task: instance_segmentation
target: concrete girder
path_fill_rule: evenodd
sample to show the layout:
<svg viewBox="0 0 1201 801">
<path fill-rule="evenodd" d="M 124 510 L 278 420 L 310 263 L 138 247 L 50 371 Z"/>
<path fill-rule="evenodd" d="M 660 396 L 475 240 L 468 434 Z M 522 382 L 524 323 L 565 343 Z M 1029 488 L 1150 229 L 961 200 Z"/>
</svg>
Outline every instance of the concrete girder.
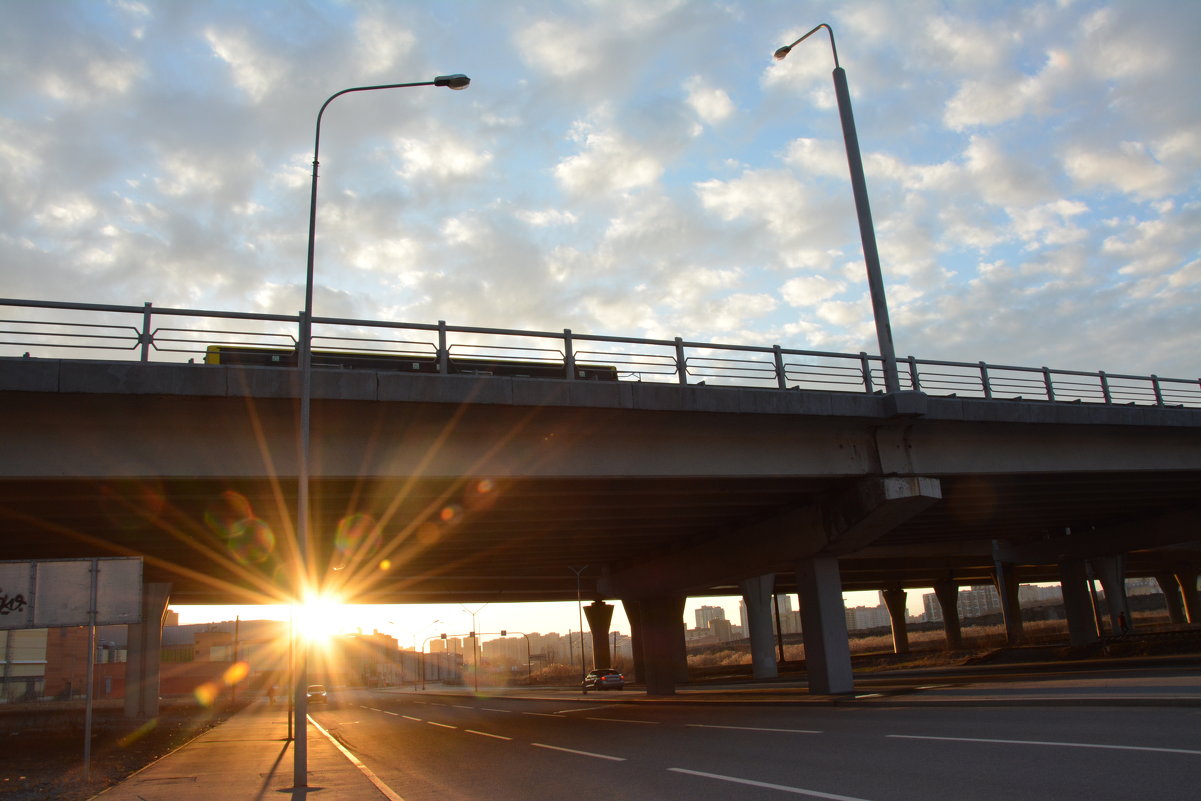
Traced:
<svg viewBox="0 0 1201 801">
<path fill-rule="evenodd" d="M 695 547 L 640 562 L 632 567 L 615 571 L 598 581 L 598 591 L 607 597 L 644 597 L 660 593 L 666 588 L 677 591 L 706 588 L 725 581 L 735 581 L 775 572 L 779 565 L 818 555 L 839 556 L 855 551 L 940 500 L 939 481 L 921 477 L 864 478 L 848 490 L 810 506 L 788 512 L 723 535 Z"/>
</svg>

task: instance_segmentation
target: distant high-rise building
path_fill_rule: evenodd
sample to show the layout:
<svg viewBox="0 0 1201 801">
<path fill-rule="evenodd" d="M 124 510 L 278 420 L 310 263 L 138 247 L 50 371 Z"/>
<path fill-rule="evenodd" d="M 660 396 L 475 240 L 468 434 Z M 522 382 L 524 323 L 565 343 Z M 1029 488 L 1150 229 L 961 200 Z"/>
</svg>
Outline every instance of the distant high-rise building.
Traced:
<svg viewBox="0 0 1201 801">
<path fill-rule="evenodd" d="M 723 607 L 706 605 L 694 610 L 697 629 L 709 629 L 711 620 L 725 620 L 725 611 Z"/>
<path fill-rule="evenodd" d="M 773 634 L 777 633 L 777 629 L 782 630 L 784 634 L 800 633 L 801 628 L 799 611 L 793 611 L 791 599 L 791 595 L 782 593 L 777 595 L 775 599 L 778 604 L 779 614 L 779 624 L 777 628 L 776 605 L 773 604 L 771 615 Z M 743 636 L 748 636 L 750 631 L 745 601 L 740 601 L 740 622 Z"/>
</svg>

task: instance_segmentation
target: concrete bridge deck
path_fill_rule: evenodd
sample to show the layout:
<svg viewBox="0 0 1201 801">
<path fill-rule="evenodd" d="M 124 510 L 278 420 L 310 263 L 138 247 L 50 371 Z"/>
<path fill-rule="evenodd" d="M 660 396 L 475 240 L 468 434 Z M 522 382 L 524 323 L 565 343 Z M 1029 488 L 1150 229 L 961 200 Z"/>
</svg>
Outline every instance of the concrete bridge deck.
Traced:
<svg viewBox="0 0 1201 801">
<path fill-rule="evenodd" d="M 515 601 L 575 599 L 576 580 L 568 565 L 596 565 L 581 578 L 586 596 L 614 598 L 669 588 L 691 594 L 737 593 L 739 579 L 769 573 L 790 576 L 797 559 L 817 552 L 836 555 L 846 590 L 990 581 L 997 560 L 1021 566 L 1023 581 L 1057 580 L 1056 563 L 1073 556 L 1128 553 L 1128 573 L 1150 575 L 1201 562 L 1201 409 L 939 397 L 913 392 L 885 395 L 661 384 L 318 370 L 314 372 L 312 493 L 318 574 L 354 590 L 362 602 Z M 296 505 L 298 376 L 295 370 L 204 365 L 0 358 L 0 421 L 6 446 L 0 459 L 0 522 L 7 559 L 130 554 L 145 556 L 147 580 L 170 581 L 174 603 L 255 602 L 276 599 L 286 586 Z"/>
</svg>

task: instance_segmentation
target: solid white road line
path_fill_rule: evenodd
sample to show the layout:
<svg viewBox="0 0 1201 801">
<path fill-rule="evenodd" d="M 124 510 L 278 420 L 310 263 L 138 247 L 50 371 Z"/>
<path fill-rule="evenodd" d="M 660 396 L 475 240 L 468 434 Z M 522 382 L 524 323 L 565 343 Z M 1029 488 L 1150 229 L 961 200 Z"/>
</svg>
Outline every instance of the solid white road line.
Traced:
<svg viewBox="0 0 1201 801">
<path fill-rule="evenodd" d="M 731 726 L 725 725 L 693 724 L 684 724 L 689 727 L 732 730 L 770 732 L 787 733 L 816 734 L 820 734 L 823 732 L 816 730 L 807 730 L 772 728 Z"/>
<path fill-rule="evenodd" d="M 513 739 L 511 737 L 503 736 L 475 730 L 465 729 L 464 732 L 482 736 L 502 740 L 509 741 Z"/>
<path fill-rule="evenodd" d="M 396 793 L 381 780 L 355 756 L 317 722 L 308 716 L 308 722 L 312 725 L 334 745 L 354 766 L 360 770 L 369 781 L 390 801 L 404 801 L 403 797 Z"/>
<path fill-rule="evenodd" d="M 1201 755 L 1201 750 L 1154 747 L 1046 741 L 1036 741 L 978 738 L 964 738 L 933 736 L 903 735 L 886 735 L 888 738 L 964 742 L 1065 747 L 1169 753 L 1195 755 Z"/>
<path fill-rule="evenodd" d="M 530 743 L 535 747 L 601 759 L 613 761 L 626 761 L 626 758 L 572 749 L 550 745 L 539 743 Z"/>
<path fill-rule="evenodd" d="M 776 790 L 789 793 L 834 801 L 865 801 L 865 799 L 835 794 L 824 793 L 819 791 L 746 779 L 679 768 L 668 768 L 669 771 L 690 775 L 757 787 Z"/>
</svg>

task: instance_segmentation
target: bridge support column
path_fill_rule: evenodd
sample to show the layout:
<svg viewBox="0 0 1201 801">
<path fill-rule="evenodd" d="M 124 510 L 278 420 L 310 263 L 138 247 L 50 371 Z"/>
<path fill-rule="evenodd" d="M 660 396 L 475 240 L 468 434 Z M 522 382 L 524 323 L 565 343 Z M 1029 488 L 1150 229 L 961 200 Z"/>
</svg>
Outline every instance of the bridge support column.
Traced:
<svg viewBox="0 0 1201 801">
<path fill-rule="evenodd" d="M 686 598 L 681 595 L 640 599 L 642 648 L 645 667 L 643 678 L 648 695 L 674 695 L 676 682 L 688 679 L 684 635 L 683 615 Z"/>
<path fill-rule="evenodd" d="M 1164 597 L 1171 624 L 1181 625 L 1187 623 L 1180 587 L 1173 573 L 1156 573 L 1155 578 L 1160 587 Z"/>
<path fill-rule="evenodd" d="M 797 567 L 797 584 L 800 603 L 809 691 L 813 694 L 833 694 L 853 692 L 853 676 L 838 560 L 830 556 L 818 556 L 800 560 Z"/>
<path fill-rule="evenodd" d="M 994 585 L 999 596 L 1006 631 L 1007 645 L 1016 646 L 1025 642 L 1019 597 L 1019 578 L 1016 565 L 999 561 L 994 561 Z"/>
<path fill-rule="evenodd" d="M 1089 560 L 1095 574 L 1100 581 L 1105 595 L 1105 602 L 1109 618 L 1109 631 L 1115 635 L 1128 633 L 1133 627 L 1125 587 L 1125 554 L 1102 557 L 1095 557 Z"/>
<path fill-rule="evenodd" d="M 961 627 L 958 609 L 958 584 L 954 579 L 948 578 L 934 584 L 933 588 L 942 612 L 946 650 L 953 650 L 960 649 L 963 644 Z"/>
<path fill-rule="evenodd" d="M 906 591 L 901 587 L 897 586 L 883 590 L 883 599 L 889 612 L 894 650 L 894 654 L 908 654 L 910 651 L 907 626 Z"/>
<path fill-rule="evenodd" d="M 612 668 L 612 660 L 610 651 L 609 636 L 610 625 L 612 620 L 613 606 L 598 600 L 584 608 L 592 638 L 594 661 L 594 668 Z"/>
<path fill-rule="evenodd" d="M 126 666 L 124 712 L 125 718 L 146 719 L 157 717 L 159 713 L 160 675 L 160 660 L 163 622 L 166 614 L 171 587 L 170 583 L 149 583 L 143 585 L 141 600 L 141 623 L 128 625 L 128 660 Z"/>
<path fill-rule="evenodd" d="M 1191 568 L 1181 568 L 1176 571 L 1175 575 L 1184 603 L 1188 622 L 1193 624 L 1201 623 L 1201 594 L 1198 590 L 1198 571 Z"/>
<path fill-rule="evenodd" d="M 1086 562 L 1081 559 L 1071 559 L 1059 563 L 1060 581 L 1063 600 L 1069 632 L 1069 644 L 1074 647 L 1086 646 L 1098 642 L 1098 637 L 1095 620 L 1092 609 L 1092 600 Z"/>
<path fill-rule="evenodd" d="M 774 652 L 772 618 L 772 598 L 775 581 L 775 574 L 768 574 L 740 582 L 740 586 L 746 610 L 752 661 L 752 674 L 754 679 L 769 679 L 778 677 L 778 668 Z"/>
</svg>

